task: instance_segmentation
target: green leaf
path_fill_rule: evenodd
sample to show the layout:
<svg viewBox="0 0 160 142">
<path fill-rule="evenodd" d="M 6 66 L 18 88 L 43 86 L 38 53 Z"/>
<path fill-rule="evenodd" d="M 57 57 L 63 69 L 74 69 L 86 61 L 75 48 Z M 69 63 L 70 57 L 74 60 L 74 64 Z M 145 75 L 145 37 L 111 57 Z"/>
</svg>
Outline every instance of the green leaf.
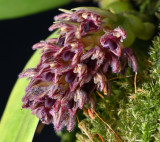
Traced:
<svg viewBox="0 0 160 142">
<path fill-rule="evenodd" d="M 144 23 L 144 29 L 142 33 L 141 31 L 141 35 L 140 33 L 137 37 L 144 40 L 148 40 L 153 36 L 155 29 L 156 28 L 154 24 L 147 22 Z"/>
<path fill-rule="evenodd" d="M 136 37 L 141 34 L 144 30 L 144 28 L 145 28 L 143 23 L 141 19 L 134 15 L 130 14 L 126 14 L 125 16 L 130 24 L 131 25 L 131 29 L 135 35 Z"/>
<path fill-rule="evenodd" d="M 0 123 L 0 134 L 1 134 L 0 138 L 0 142 L 31 142 L 33 138 L 36 127 L 38 123 L 38 119 L 34 116 L 32 115 L 30 110 L 22 109 L 22 98 L 25 93 L 25 89 L 29 82 L 29 80 L 25 79 L 18 79 L 11 93 L 5 110 Z M 40 56 L 39 51 L 36 51 L 35 53 L 28 62 L 25 68 L 28 68 L 35 67 L 38 63 L 40 59 Z M 56 33 L 54 33 L 49 37 L 55 37 L 57 36 Z"/>
<path fill-rule="evenodd" d="M 120 1 L 116 2 L 113 2 L 107 5 L 105 5 L 107 6 L 103 8 L 107 10 L 109 9 L 115 12 L 115 13 L 119 13 L 127 11 L 133 11 L 133 9 L 132 5 L 128 2 L 125 2 Z"/>
<path fill-rule="evenodd" d="M 72 0 L 0 0 L 0 20 L 2 20 L 7 19 L 20 17 L 36 13 L 40 12 L 54 8 L 61 6 L 70 2 Z"/>
</svg>

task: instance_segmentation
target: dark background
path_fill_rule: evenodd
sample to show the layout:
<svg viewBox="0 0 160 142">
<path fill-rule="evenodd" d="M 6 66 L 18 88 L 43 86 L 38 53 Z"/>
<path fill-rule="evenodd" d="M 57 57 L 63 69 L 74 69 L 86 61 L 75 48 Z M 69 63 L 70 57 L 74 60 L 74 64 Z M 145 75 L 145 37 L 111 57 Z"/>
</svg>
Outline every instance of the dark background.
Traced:
<svg viewBox="0 0 160 142">
<path fill-rule="evenodd" d="M 0 21 L 0 91 L 0 117 L 1 117 L 8 99 L 10 93 L 18 77 L 18 75 L 22 70 L 25 65 L 30 58 L 34 51 L 31 48 L 33 44 L 45 39 L 45 38 L 51 34 L 48 30 L 48 27 L 52 24 L 54 16 L 60 13 L 57 9 L 59 8 L 38 14 L 36 14 L 29 16 L 10 20 Z M 45 142 L 43 141 L 52 142 L 57 142 L 61 140 L 56 136 L 52 125 L 49 126 L 45 126 L 41 133 L 42 134 L 36 135 L 34 137 L 33 142 Z M 62 8 L 69 9 L 76 7 L 83 6 L 96 6 L 96 4 L 92 2 L 87 2 L 79 3 L 73 2 L 65 6 L 60 7 Z"/>
</svg>

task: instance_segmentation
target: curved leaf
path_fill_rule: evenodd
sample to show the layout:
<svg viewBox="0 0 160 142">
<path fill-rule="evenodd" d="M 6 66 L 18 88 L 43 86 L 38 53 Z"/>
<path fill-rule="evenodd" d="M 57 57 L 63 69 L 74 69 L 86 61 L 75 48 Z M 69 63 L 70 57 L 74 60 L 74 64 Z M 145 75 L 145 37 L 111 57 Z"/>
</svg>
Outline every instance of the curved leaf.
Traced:
<svg viewBox="0 0 160 142">
<path fill-rule="evenodd" d="M 43 11 L 48 10 L 52 8 L 58 7 L 65 4 L 69 3 L 72 0 L 0 0 L 0 20 L 8 19 L 13 18 L 20 17 L 36 13 Z"/>
<path fill-rule="evenodd" d="M 0 124 L 0 142 L 31 142 L 33 138 L 36 127 L 38 123 L 38 119 L 34 116 L 32 115 L 30 110 L 22 109 L 22 98 L 25 93 L 25 89 L 29 82 L 27 79 L 18 79 L 12 91 L 5 110 L 2 117 Z M 35 67 L 38 63 L 40 59 L 39 51 L 36 51 L 35 53 L 28 62 L 25 68 Z M 50 36 L 51 37 L 55 37 L 57 36 L 56 33 L 55 33 Z"/>
</svg>

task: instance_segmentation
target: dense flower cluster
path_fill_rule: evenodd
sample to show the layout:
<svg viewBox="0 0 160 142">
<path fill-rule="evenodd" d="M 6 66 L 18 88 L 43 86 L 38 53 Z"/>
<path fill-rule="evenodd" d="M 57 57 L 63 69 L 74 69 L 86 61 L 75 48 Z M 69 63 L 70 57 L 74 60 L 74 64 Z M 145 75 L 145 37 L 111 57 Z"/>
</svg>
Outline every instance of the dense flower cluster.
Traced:
<svg viewBox="0 0 160 142">
<path fill-rule="evenodd" d="M 71 11 L 62 10 L 66 12 L 55 17 L 55 23 L 48 29 L 51 31 L 58 29 L 59 37 L 40 42 L 34 45 L 32 49 L 41 49 L 41 54 L 42 54 L 40 62 L 36 68 L 31 68 L 26 70 L 20 74 L 20 77 L 29 77 L 31 81 L 26 89 L 26 93 L 22 100 L 23 102 L 23 108 L 28 108 L 44 123 L 48 124 L 53 123 L 56 131 L 60 130 L 66 126 L 68 131 L 72 131 L 75 125 L 75 115 L 78 109 L 82 109 L 84 106 L 89 107 L 93 114 L 96 104 L 93 95 L 93 91 L 96 90 L 102 92 L 106 95 L 110 92 L 110 86 L 107 80 L 108 76 L 106 75 L 110 72 L 121 74 L 124 74 L 129 66 L 132 67 L 134 72 L 137 72 L 137 60 L 131 49 L 123 47 L 122 42 L 126 37 L 126 33 L 123 29 L 119 27 L 112 29 L 106 26 L 102 20 L 108 16 L 99 9 L 94 11 L 90 9 L 83 8 L 79 8 Z"/>
</svg>

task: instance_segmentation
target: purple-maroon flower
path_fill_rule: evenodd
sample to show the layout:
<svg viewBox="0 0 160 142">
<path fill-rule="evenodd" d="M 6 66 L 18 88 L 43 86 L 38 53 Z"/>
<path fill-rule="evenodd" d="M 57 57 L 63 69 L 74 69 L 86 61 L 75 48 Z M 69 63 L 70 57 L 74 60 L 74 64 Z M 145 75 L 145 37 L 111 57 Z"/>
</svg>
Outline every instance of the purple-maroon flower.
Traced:
<svg viewBox="0 0 160 142">
<path fill-rule="evenodd" d="M 124 38 L 125 40 L 126 36 L 126 32 L 122 29 L 118 27 L 119 28 L 116 28 L 113 30 L 109 32 L 107 30 L 106 32 L 101 38 L 100 40 L 102 47 L 107 48 L 113 53 L 117 56 L 120 57 L 121 55 L 121 50 L 122 46 L 121 45 L 121 41 L 122 43 Z"/>
<path fill-rule="evenodd" d="M 60 131 L 63 127 L 67 127 L 67 131 L 72 131 L 76 123 L 75 116 L 76 112 L 81 109 L 88 106 L 93 114 L 96 107 L 93 91 L 99 91 L 106 95 L 110 95 L 111 90 L 111 86 L 108 80 L 108 72 L 124 74 L 129 66 L 132 68 L 134 72 L 137 72 L 137 61 L 133 51 L 129 48 L 123 48 L 122 43 L 126 36 L 125 30 L 119 27 L 113 29 L 106 27 L 104 22 L 102 22 L 107 16 L 104 11 L 97 9 L 78 8 L 70 11 L 64 10 L 62 11 L 66 12 L 55 17 L 55 22 L 49 29 L 50 31 L 58 29 L 59 37 L 57 38 L 52 38 L 38 43 L 33 46 L 33 49 L 41 49 L 41 59 L 37 67 L 28 69 L 23 72 L 18 76 L 23 77 L 27 77 L 31 79 L 30 83 L 26 89 L 26 93 L 22 100 L 23 102 L 23 108 L 31 109 L 32 113 L 36 115 L 43 123 L 48 124 L 53 123 L 56 131 Z"/>
</svg>

